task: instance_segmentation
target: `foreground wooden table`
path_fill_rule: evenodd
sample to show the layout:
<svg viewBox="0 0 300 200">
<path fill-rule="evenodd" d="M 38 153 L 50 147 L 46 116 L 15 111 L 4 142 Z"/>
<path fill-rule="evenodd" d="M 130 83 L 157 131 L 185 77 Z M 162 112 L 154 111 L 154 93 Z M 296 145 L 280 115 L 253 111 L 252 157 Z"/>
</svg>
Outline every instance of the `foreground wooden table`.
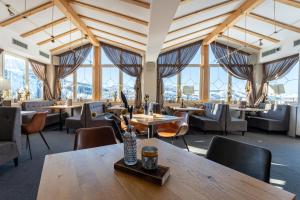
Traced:
<svg viewBox="0 0 300 200">
<path fill-rule="evenodd" d="M 134 114 L 132 119 L 130 120 L 136 123 L 142 124 L 148 126 L 148 138 L 153 138 L 154 136 L 154 126 L 157 125 L 162 124 L 179 121 L 183 119 L 182 117 L 171 116 L 169 115 L 155 114 L 151 115 L 139 114 Z"/>
<path fill-rule="evenodd" d="M 290 200 L 295 199 L 295 195 L 255 179 L 196 155 L 161 141 L 153 138 L 153 139 L 142 140 L 138 142 L 138 153 L 143 145 L 153 145 L 158 147 L 159 151 L 159 163 L 170 167 L 170 176 L 164 186 L 158 186 L 122 172 L 115 171 L 113 167 L 114 163 L 123 157 L 123 145 L 119 144 L 96 148 L 50 155 L 46 156 L 38 193 L 37 200 L 69 200 L 67 199 L 78 200 L 82 199 L 89 200 L 99 199 L 103 200 L 128 199 L 145 200 L 150 199 L 165 200 L 170 199 L 174 200 L 183 199 L 238 200 L 258 199 L 265 200 L 273 199 L 280 200 Z"/>
</svg>

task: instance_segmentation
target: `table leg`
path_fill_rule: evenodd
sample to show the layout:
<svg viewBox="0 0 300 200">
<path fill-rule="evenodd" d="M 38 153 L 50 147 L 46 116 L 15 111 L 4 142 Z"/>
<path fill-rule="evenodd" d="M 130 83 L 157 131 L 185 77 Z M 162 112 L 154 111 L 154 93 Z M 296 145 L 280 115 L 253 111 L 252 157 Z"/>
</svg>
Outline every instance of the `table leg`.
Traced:
<svg viewBox="0 0 300 200">
<path fill-rule="evenodd" d="M 71 115 L 73 118 L 74 114 L 74 108 L 71 108 Z"/>
<path fill-rule="evenodd" d="M 60 109 L 60 116 L 59 114 L 60 118 L 59 116 L 60 120 L 60 128 L 61 132 L 63 128 L 62 115 L 62 109 Z"/>
<path fill-rule="evenodd" d="M 154 129 L 153 125 L 149 125 L 148 128 L 148 139 L 151 138 L 153 138 L 154 133 L 153 135 L 153 129 Z"/>
</svg>

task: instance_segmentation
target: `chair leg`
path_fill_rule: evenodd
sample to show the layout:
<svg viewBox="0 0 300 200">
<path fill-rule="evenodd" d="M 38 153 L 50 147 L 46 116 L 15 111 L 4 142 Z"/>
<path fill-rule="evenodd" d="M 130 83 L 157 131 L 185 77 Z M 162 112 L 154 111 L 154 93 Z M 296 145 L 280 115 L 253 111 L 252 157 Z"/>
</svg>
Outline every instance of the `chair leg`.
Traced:
<svg viewBox="0 0 300 200">
<path fill-rule="evenodd" d="M 50 148 L 43 135 L 41 131 L 39 133 L 42 138 L 48 149 L 50 149 Z"/>
<path fill-rule="evenodd" d="M 172 137 L 171 139 L 171 143 L 173 146 L 174 142 L 174 137 Z"/>
<path fill-rule="evenodd" d="M 69 128 L 66 128 L 67 134 L 69 134 Z"/>
<path fill-rule="evenodd" d="M 15 168 L 16 167 L 18 166 L 18 157 L 17 157 L 16 158 L 15 157 L 13 161 L 14 161 Z"/>
<path fill-rule="evenodd" d="M 242 134 L 243 137 L 245 135 L 245 131 L 243 131 Z"/>
<path fill-rule="evenodd" d="M 32 155 L 30 143 L 29 135 L 27 133 L 26 137 L 27 135 L 27 143 L 29 148 L 30 158 L 32 161 Z"/>
<path fill-rule="evenodd" d="M 182 136 L 182 138 L 187 149 L 189 152 L 189 148 L 186 141 L 184 136 Z"/>
</svg>

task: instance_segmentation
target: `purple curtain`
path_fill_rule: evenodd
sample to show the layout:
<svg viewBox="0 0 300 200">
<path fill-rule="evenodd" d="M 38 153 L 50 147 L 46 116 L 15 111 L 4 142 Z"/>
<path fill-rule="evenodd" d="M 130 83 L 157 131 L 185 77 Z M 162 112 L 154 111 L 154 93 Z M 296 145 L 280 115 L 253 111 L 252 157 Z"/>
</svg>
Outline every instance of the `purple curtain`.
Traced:
<svg viewBox="0 0 300 200">
<path fill-rule="evenodd" d="M 168 78 L 173 76 L 181 72 L 191 61 L 192 60 L 199 49 L 203 41 L 199 41 L 194 43 L 186 45 L 182 47 L 160 54 L 157 60 L 157 91 L 156 100 L 162 107 L 164 100 L 164 89 L 163 78 Z"/>
<path fill-rule="evenodd" d="M 231 47 L 229 47 L 220 43 L 215 42 L 211 44 L 211 48 L 214 55 L 218 60 L 219 64 L 223 67 L 223 69 L 229 73 L 233 76 L 239 79 L 247 80 L 248 91 L 247 92 L 247 101 L 250 106 L 254 105 L 256 93 L 253 75 L 253 64 L 251 64 L 251 54 L 241 51 Z"/>
<path fill-rule="evenodd" d="M 60 80 L 66 77 L 72 73 L 83 63 L 90 52 L 92 48 L 92 44 L 87 44 L 82 46 L 81 46 L 72 50 L 70 50 L 59 55 L 58 54 L 59 60 L 59 65 L 55 66 L 55 96 L 56 100 L 61 98 L 61 93 L 60 88 L 61 90 Z"/>
<path fill-rule="evenodd" d="M 43 81 L 43 95 L 45 100 L 49 100 L 53 99 L 53 98 L 50 87 L 47 77 L 47 69 L 46 64 L 41 63 L 37 61 L 30 59 L 29 60 L 29 61 L 32 67 L 33 72 L 37 77 L 39 80 Z"/>
<path fill-rule="evenodd" d="M 142 64 L 142 56 L 136 53 L 116 47 L 108 44 L 102 43 L 101 42 L 101 47 L 102 47 L 106 55 L 114 65 L 120 69 L 122 71 L 131 76 L 136 77 L 135 88 L 136 97 L 135 100 L 135 107 L 139 109 L 142 105 L 142 97 L 141 84 Z"/>
<path fill-rule="evenodd" d="M 258 97 L 255 103 L 257 105 L 261 102 L 265 101 L 267 94 L 268 84 L 270 81 L 278 79 L 286 75 L 294 66 L 299 60 L 299 54 L 295 54 L 297 55 L 294 55 L 275 60 L 275 61 L 268 62 L 263 64 L 263 78 L 258 95 Z"/>
</svg>

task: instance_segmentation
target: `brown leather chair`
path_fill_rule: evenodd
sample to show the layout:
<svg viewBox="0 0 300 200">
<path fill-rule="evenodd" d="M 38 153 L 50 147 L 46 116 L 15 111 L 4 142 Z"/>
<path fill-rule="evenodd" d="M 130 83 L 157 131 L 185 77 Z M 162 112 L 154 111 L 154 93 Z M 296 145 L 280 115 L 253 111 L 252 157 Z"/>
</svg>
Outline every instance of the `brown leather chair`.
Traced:
<svg viewBox="0 0 300 200">
<path fill-rule="evenodd" d="M 32 134 L 39 133 L 44 142 L 48 149 L 50 149 L 50 148 L 43 135 L 42 132 L 45 126 L 47 116 L 47 112 L 39 112 L 35 114 L 34 115 L 29 123 L 25 124 L 22 125 L 22 134 L 26 135 L 26 144 L 27 148 L 29 148 L 30 157 L 32 160 L 32 156 L 30 142 L 29 135 Z"/>
<path fill-rule="evenodd" d="M 189 152 L 189 149 L 186 141 L 184 136 L 186 135 L 189 129 L 188 122 L 188 113 L 186 112 L 175 112 L 173 116 L 182 117 L 184 118 L 180 121 L 175 122 L 171 123 L 162 124 L 157 126 L 157 133 L 159 137 L 170 138 L 172 139 L 172 145 L 174 142 L 174 138 L 177 137 L 182 137 L 182 138 L 187 149 Z"/>
<path fill-rule="evenodd" d="M 75 142 L 74 146 L 74 150 L 84 149 L 88 148 L 92 148 L 102 146 L 114 144 L 117 144 L 117 142 L 113 128 L 109 126 L 104 126 L 104 127 L 84 128 L 78 129 L 76 132 Z"/>
</svg>

